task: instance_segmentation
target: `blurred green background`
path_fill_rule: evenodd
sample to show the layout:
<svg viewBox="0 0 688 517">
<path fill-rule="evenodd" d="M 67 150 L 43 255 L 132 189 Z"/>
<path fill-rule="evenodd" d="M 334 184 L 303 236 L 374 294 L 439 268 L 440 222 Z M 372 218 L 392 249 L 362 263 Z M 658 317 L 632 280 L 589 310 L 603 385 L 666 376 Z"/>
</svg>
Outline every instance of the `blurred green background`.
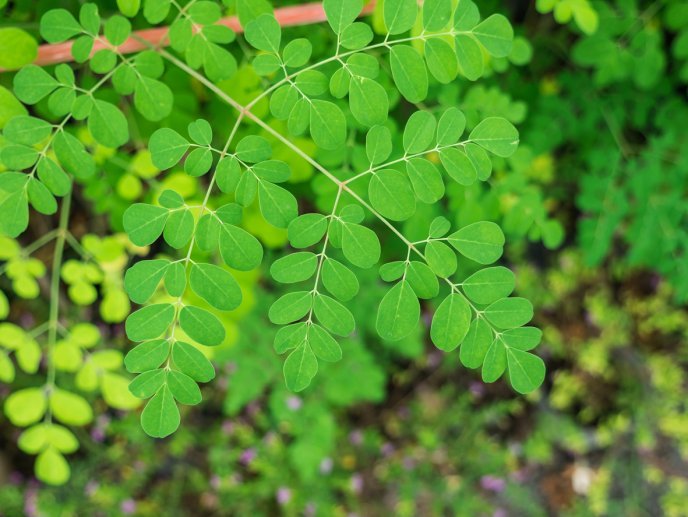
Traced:
<svg viewBox="0 0 688 517">
<path fill-rule="evenodd" d="M 474 121 L 490 115 L 504 116 L 519 128 L 522 143 L 513 158 L 498 160 L 491 183 L 449 188 L 449 208 L 427 207 L 427 221 L 440 214 L 461 225 L 483 219 L 499 222 L 508 237 L 504 262 L 516 272 L 518 294 L 532 300 L 544 338 L 538 352 L 549 368 L 544 386 L 528 397 L 517 396 L 503 381 L 489 386 L 459 364 L 458 353 L 442 354 L 420 332 L 393 345 L 376 337 L 372 315 L 384 289 L 371 270 L 353 308 L 357 321 L 369 322 L 343 344 L 344 360 L 328 366 L 307 391 L 296 396 L 284 388 L 282 361 L 271 349 L 275 329 L 266 324 L 267 307 L 281 293 L 265 280 L 267 269 L 242 279 L 249 303 L 225 320 L 234 342 L 214 353 L 218 378 L 204 389 L 204 404 L 187 410 L 180 431 L 164 441 L 152 440 L 141 431 L 137 411 L 118 411 L 96 401 L 96 424 L 79 432 L 80 451 L 70 456 L 71 481 L 55 489 L 33 481 L 33 459 L 16 448 L 18 430 L 0 416 L 0 516 L 346 515 L 633 516 L 688 516 L 688 417 L 686 377 L 688 358 L 688 129 L 688 3 L 683 0 L 512 0 L 478 2 L 483 16 L 498 11 L 511 19 L 517 37 L 511 57 L 491 62 L 487 79 L 432 86 L 427 107 L 438 112 L 455 105 Z M 131 194 L 151 180 L 196 192 L 197 185 L 175 177 L 157 178 L 136 155 L 112 157 L 100 149 L 106 180 L 84 188 L 81 218 L 87 220 L 89 203 L 118 231 L 122 212 L 139 194 Z M 167 123 L 182 126 L 202 114 L 221 132 L 230 130 L 229 110 L 175 70 L 165 73 L 180 106 Z M 1 24 L 36 34 L 37 15 L 59 2 L 18 0 L 4 6 Z M 284 153 L 298 177 L 292 190 L 318 207 L 333 194 L 306 164 Z M 262 81 L 246 66 L 222 87 L 241 100 L 261 91 Z M 290 28 L 290 35 L 310 38 L 317 56 L 329 55 L 333 36 L 324 25 Z M 267 262 L 280 256 L 287 233 L 270 228 L 256 213 L 253 229 L 269 249 Z M 120 323 L 101 324 L 110 348 L 128 349 Z M 41 301 L 18 298 L 11 301 L 16 315 L 42 311 Z M 121 278 L 123 245 L 101 259 Z M 346 156 L 317 156 L 324 163 L 335 166 L 363 152 L 359 144 Z M 117 11 L 116 2 L 99 1 L 102 13 Z M 0 85 L 11 90 L 11 73 L 1 74 Z M 98 320 L 97 310 L 86 308 L 80 317 Z M 135 164 L 123 169 L 112 164 L 115 158 Z M 403 128 L 404 106 L 394 112 Z M 5 68 L 11 50 L 0 49 Z M 150 123 L 141 122 L 141 134 L 150 133 Z M 14 279 L 1 278 L 0 287 L 7 288 Z M 10 392 L 0 383 L 0 400 Z M 76 1 L 58 4 L 77 9 Z M 108 279 L 93 282 L 102 290 Z"/>
</svg>

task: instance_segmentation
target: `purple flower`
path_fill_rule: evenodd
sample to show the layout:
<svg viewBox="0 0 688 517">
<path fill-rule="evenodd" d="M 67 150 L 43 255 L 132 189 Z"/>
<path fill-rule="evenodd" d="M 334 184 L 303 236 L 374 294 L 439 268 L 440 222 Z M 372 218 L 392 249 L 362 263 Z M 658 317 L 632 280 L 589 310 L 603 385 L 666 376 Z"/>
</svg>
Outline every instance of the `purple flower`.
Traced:
<svg viewBox="0 0 688 517">
<path fill-rule="evenodd" d="M 295 411 L 299 410 L 302 406 L 302 399 L 296 396 L 289 396 L 286 402 L 287 406 L 290 410 Z"/>
<path fill-rule="evenodd" d="M 327 457 L 322 459 L 319 469 L 322 474 L 330 474 L 333 468 L 333 461 L 331 458 Z"/>
<path fill-rule="evenodd" d="M 94 427 L 91 431 L 91 438 L 96 442 L 103 442 L 105 438 L 105 433 L 103 429 L 96 427 Z"/>
<path fill-rule="evenodd" d="M 351 488 L 354 492 L 358 494 L 362 491 L 364 483 L 363 480 L 362 476 L 360 474 L 356 473 L 351 478 Z"/>
<path fill-rule="evenodd" d="M 403 460 L 403 466 L 405 470 L 410 471 L 414 469 L 416 465 L 416 464 L 415 460 L 411 457 L 410 456 L 406 456 Z"/>
<path fill-rule="evenodd" d="M 277 490 L 276 497 L 277 502 L 281 505 L 286 505 L 290 501 L 291 497 L 291 490 L 285 487 L 281 487 Z"/>
<path fill-rule="evenodd" d="M 349 435 L 349 441 L 354 445 L 360 445 L 363 441 L 363 433 L 359 430 L 353 430 Z"/>
<path fill-rule="evenodd" d="M 92 480 L 85 485 L 84 490 L 85 494 L 90 497 L 92 497 L 97 491 L 99 487 L 99 483 L 96 482 Z"/>
<path fill-rule="evenodd" d="M 508 515 L 505 509 L 501 508 L 497 508 L 493 514 L 493 517 L 507 517 Z"/>
<path fill-rule="evenodd" d="M 225 435 L 229 435 L 233 434 L 234 428 L 234 424 L 231 420 L 227 420 L 222 423 L 221 429 L 222 431 Z"/>
<path fill-rule="evenodd" d="M 254 448 L 251 448 L 244 450 L 241 454 L 240 458 L 240 462 L 244 465 L 248 465 L 249 464 L 256 458 L 257 454 Z"/>
<path fill-rule="evenodd" d="M 497 493 L 501 492 L 505 489 L 506 483 L 504 479 L 489 475 L 487 475 L 482 477 L 480 482 L 483 489 Z"/>
<path fill-rule="evenodd" d="M 210 480 L 210 484 L 213 489 L 218 490 L 221 486 L 222 481 L 221 477 L 217 475 L 213 475 Z"/>
<path fill-rule="evenodd" d="M 316 507 L 315 503 L 309 501 L 305 507 L 304 512 L 305 517 L 313 517 L 316 513 Z"/>
<path fill-rule="evenodd" d="M 126 499 L 121 503 L 120 508 L 123 514 L 130 515 L 133 514 L 136 510 L 136 506 L 137 508 L 136 502 L 132 499 Z"/>
<path fill-rule="evenodd" d="M 483 383 L 477 382 L 472 382 L 469 388 L 471 393 L 476 397 L 481 397 L 485 392 L 485 387 Z"/>
<path fill-rule="evenodd" d="M 391 456 L 395 449 L 393 445 L 389 442 L 385 442 L 382 446 L 381 448 L 381 452 L 383 456 L 387 457 Z"/>
</svg>

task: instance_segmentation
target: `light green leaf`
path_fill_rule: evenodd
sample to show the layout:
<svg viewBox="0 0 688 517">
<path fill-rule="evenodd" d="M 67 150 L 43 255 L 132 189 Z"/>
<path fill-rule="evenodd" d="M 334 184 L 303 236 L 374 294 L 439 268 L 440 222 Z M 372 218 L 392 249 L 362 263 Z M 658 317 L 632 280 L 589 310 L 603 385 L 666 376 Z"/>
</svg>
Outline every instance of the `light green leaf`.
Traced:
<svg viewBox="0 0 688 517">
<path fill-rule="evenodd" d="M 166 369 L 160 369 L 145 371 L 131 382 L 129 386 L 129 391 L 135 396 L 141 399 L 149 398 L 154 395 L 165 382 L 166 380 Z"/>
<path fill-rule="evenodd" d="M 172 434 L 178 427 L 180 423 L 180 415 L 171 392 L 167 385 L 163 385 L 162 387 L 148 403 L 141 414 L 141 424 L 144 431 L 151 437 L 162 438 Z"/>
<path fill-rule="evenodd" d="M 513 40 L 513 29 L 507 19 L 503 16 L 499 14 L 493 14 L 476 26 L 473 30 L 473 34 L 492 56 L 497 57 L 507 57 L 511 52 Z"/>
<path fill-rule="evenodd" d="M 245 35 L 246 39 L 251 45 L 257 49 L 278 54 L 280 49 L 281 33 L 281 29 L 279 24 L 273 15 L 269 14 L 262 14 L 247 24 L 245 28 Z"/>
<path fill-rule="evenodd" d="M 433 299 L 439 292 L 439 283 L 436 276 L 433 272 L 424 262 L 416 261 L 411 261 L 408 266 L 406 279 L 411 286 L 417 297 L 423 299 Z"/>
<path fill-rule="evenodd" d="M 6 140 L 17 144 L 32 145 L 39 143 L 51 135 L 52 129 L 52 125 L 41 119 L 29 116 L 18 116 L 9 120 L 3 130 L 3 134 Z"/>
<path fill-rule="evenodd" d="M 145 303 L 155 292 L 169 265 L 169 261 L 165 260 L 145 260 L 137 263 L 126 271 L 125 278 L 124 287 L 131 300 L 136 303 L 141 304 Z"/>
<path fill-rule="evenodd" d="M 190 279 L 189 277 L 190 285 L 193 291 L 216 309 L 228 311 L 236 308 L 241 304 L 242 298 L 242 293 L 238 284 L 232 275 L 227 271 L 217 266 L 210 264 L 194 263 L 191 268 Z"/>
<path fill-rule="evenodd" d="M 270 269 L 270 273 L 276 281 L 283 283 L 294 283 L 303 281 L 308 279 L 315 273 L 318 262 L 316 255 L 310 252 L 293 253 L 279 259 L 273 263 Z"/>
<path fill-rule="evenodd" d="M 430 113 L 426 111 L 415 111 L 409 118 L 404 129 L 403 140 L 404 151 L 408 154 L 417 154 L 425 151 L 431 147 L 435 140 L 435 132 L 437 124 L 435 117 Z"/>
<path fill-rule="evenodd" d="M 416 20 L 418 12 L 418 5 L 416 0 L 385 0 L 383 7 L 383 14 L 385 25 L 389 34 L 394 35 L 405 32 L 412 28 Z"/>
<path fill-rule="evenodd" d="M 444 196 L 445 188 L 441 173 L 433 163 L 423 158 L 412 158 L 406 162 L 406 169 L 414 191 L 419 200 L 425 203 L 431 204 L 437 202 Z"/>
<path fill-rule="evenodd" d="M 451 245 L 467 258 L 481 264 L 489 264 L 494 262 L 501 257 L 505 240 L 504 235 L 500 227 L 494 223 L 485 221 L 480 221 L 464 227 L 450 235 L 448 239 Z"/>
<path fill-rule="evenodd" d="M 353 264 L 359 267 L 366 269 L 377 263 L 380 257 L 381 251 L 380 243 L 376 234 L 368 228 L 357 224 L 345 223 L 342 229 L 342 249 L 345 257 Z"/>
<path fill-rule="evenodd" d="M 169 295 L 175 297 L 181 297 L 186 288 L 186 270 L 185 265 L 180 262 L 176 262 L 170 264 L 165 275 L 165 287 Z"/>
<path fill-rule="evenodd" d="M 285 46 L 283 53 L 283 58 L 284 64 L 288 67 L 295 68 L 300 67 L 306 64 L 310 58 L 312 53 L 312 45 L 308 39 L 304 38 L 298 38 L 291 41 Z"/>
<path fill-rule="evenodd" d="M 313 308 L 315 315 L 323 326 L 332 332 L 340 336 L 345 337 L 355 330 L 355 322 L 352 314 L 344 305 L 327 295 L 319 294 L 315 297 L 313 304 Z"/>
<path fill-rule="evenodd" d="M 493 303 L 484 310 L 485 317 L 495 326 L 502 329 L 510 329 L 524 325 L 532 319 L 533 315 L 533 308 L 531 302 L 524 298 L 516 297 L 512 298 L 504 298 Z"/>
<path fill-rule="evenodd" d="M 317 99 L 311 102 L 310 107 L 310 124 L 311 136 L 318 147 L 327 150 L 332 150 L 336 149 L 345 143 L 346 137 L 346 121 L 344 115 L 339 107 L 331 102 Z"/>
<path fill-rule="evenodd" d="M 49 404 L 55 418 L 68 425 L 79 426 L 87 424 L 93 420 L 93 412 L 91 406 L 86 399 L 79 395 L 59 388 L 54 388 L 50 396 Z"/>
<path fill-rule="evenodd" d="M 466 153 L 476 172 L 478 180 L 485 181 L 490 177 L 492 171 L 492 163 L 490 157 L 484 149 L 473 143 L 468 143 L 465 147 Z"/>
<path fill-rule="evenodd" d="M 343 264 L 335 259 L 327 258 L 323 264 L 321 276 L 323 284 L 328 291 L 340 300 L 347 301 L 353 298 L 359 292 L 359 283 L 355 274 Z"/>
<path fill-rule="evenodd" d="M 432 321 L 431 330 L 431 338 L 434 344 L 441 350 L 448 352 L 454 350 L 461 344 L 468 333 L 472 314 L 469 304 L 463 296 L 457 293 L 452 293 L 444 299 L 436 311 Z"/>
<path fill-rule="evenodd" d="M 440 118 L 437 128 L 437 142 L 439 146 L 445 146 L 452 145 L 458 142 L 466 126 L 466 117 L 458 108 L 452 107 L 447 109 Z"/>
<path fill-rule="evenodd" d="M 528 351 L 534 348 L 539 344 L 542 337 L 542 331 L 535 327 L 518 327 L 502 332 L 501 337 L 505 345 L 509 348 L 513 348 L 524 351 Z"/>
<path fill-rule="evenodd" d="M 507 366 L 507 357 L 506 350 L 503 344 L 500 340 L 494 340 L 487 351 L 484 358 L 482 369 L 482 377 L 483 381 L 489 383 L 494 382 L 502 376 Z"/>
<path fill-rule="evenodd" d="M 341 360 L 342 356 L 342 352 L 341 348 L 335 339 L 323 328 L 316 324 L 313 324 L 308 327 L 308 341 L 312 350 L 318 358 L 325 361 L 334 362 Z"/>
<path fill-rule="evenodd" d="M 268 141 L 263 137 L 255 135 L 250 135 L 241 139 L 236 148 L 236 156 L 244 162 L 251 163 L 256 163 L 270 159 L 272 153 L 272 149 Z"/>
<path fill-rule="evenodd" d="M 384 339 L 390 341 L 397 341 L 407 336 L 416 329 L 420 315 L 420 304 L 409 283 L 403 280 L 395 285 L 384 297 L 379 306 L 376 324 L 376 328 L 379 335 Z"/>
<path fill-rule="evenodd" d="M 50 215 L 57 212 L 57 202 L 46 186 L 35 178 L 30 178 L 27 185 L 27 190 L 28 198 L 32 206 L 39 212 L 43 214 Z"/>
<path fill-rule="evenodd" d="M 177 164 L 188 150 L 190 143 L 183 137 L 173 130 L 168 128 L 162 128 L 155 131 L 152 135 L 149 141 L 149 148 L 153 164 L 161 170 L 169 169 Z"/>
<path fill-rule="evenodd" d="M 487 322 L 482 318 L 476 318 L 471 324 L 468 332 L 462 343 L 460 350 L 460 359 L 462 364 L 466 367 L 476 369 L 482 365 L 488 350 L 493 340 L 493 334 Z"/>
<path fill-rule="evenodd" d="M 36 477 L 43 482 L 50 485 L 63 485 L 69 480 L 71 473 L 69 465 L 60 452 L 54 447 L 47 447 L 36 458 L 35 468 Z"/>
<path fill-rule="evenodd" d="M 37 55 L 38 45 L 36 41 L 30 34 L 23 30 L 15 27 L 4 27 L 0 29 L 0 67 L 9 70 L 15 70 L 34 61 Z"/>
<path fill-rule="evenodd" d="M 480 270 L 469 277 L 461 284 L 467 297 L 476 303 L 486 305 L 508 296 L 512 293 L 515 285 L 515 278 L 513 273 L 508 269 L 502 266 L 498 266 Z"/>
<path fill-rule="evenodd" d="M 25 388 L 14 392 L 7 397 L 4 404 L 4 413 L 15 426 L 24 427 L 39 421 L 45 413 L 47 406 L 44 390 L 40 388 Z"/>
<path fill-rule="evenodd" d="M 434 241 L 430 241 L 426 246 L 424 255 L 429 266 L 438 277 L 447 278 L 455 273 L 457 268 L 457 260 L 456 253 L 448 246 L 442 242 Z"/>
<path fill-rule="evenodd" d="M 37 170 L 38 177 L 55 196 L 65 196 L 71 189 L 71 181 L 67 174 L 52 160 L 44 156 L 38 163 Z"/>
<path fill-rule="evenodd" d="M 174 306 L 168 303 L 151 305 L 140 309 L 132 314 L 127 318 L 125 326 L 127 335 L 131 341 L 143 341 L 156 338 L 165 332 L 172 322 L 174 317 L 175 311 Z"/>
<path fill-rule="evenodd" d="M 385 161 L 390 156 L 393 146 L 390 130 L 385 126 L 378 125 L 371 128 L 366 135 L 366 150 L 367 156 L 372 165 L 377 165 Z"/>
<path fill-rule="evenodd" d="M 131 241 L 138 246 L 146 246 L 152 244 L 162 233 L 169 215 L 169 211 L 165 208 L 141 203 L 137 203 L 130 206 L 125 212 L 123 216 L 123 226 Z"/>
<path fill-rule="evenodd" d="M 193 235 L 194 227 L 194 219 L 190 210 L 186 209 L 171 211 L 168 218 L 166 220 L 163 235 L 165 242 L 175 249 L 180 249 L 187 245 Z"/>
<path fill-rule="evenodd" d="M 496 117 L 489 117 L 480 122 L 469 135 L 470 140 L 476 143 L 488 151 L 501 157 L 510 157 L 515 151 L 519 142 L 519 134 L 515 127 L 504 118 Z"/>
<path fill-rule="evenodd" d="M 180 403 L 188 405 L 195 405 L 201 402 L 202 396 L 199 388 L 192 378 L 180 372 L 172 370 L 168 373 L 167 384 L 174 398 Z"/>
<path fill-rule="evenodd" d="M 361 22 L 355 22 L 345 28 L 340 37 L 340 44 L 345 48 L 349 50 L 356 50 L 361 49 L 368 45 L 373 39 L 374 35 L 372 30 L 368 24 Z"/>
<path fill-rule="evenodd" d="M 40 67 L 33 65 L 27 65 L 20 70 L 14 77 L 14 92 L 18 99 L 27 104 L 35 104 L 48 95 L 60 85 L 53 77 Z"/>
<path fill-rule="evenodd" d="M 50 43 L 59 43 L 72 38 L 83 31 L 81 26 L 78 21 L 74 18 L 70 12 L 65 9 L 53 9 L 46 12 L 41 16 L 40 25 L 40 33 L 43 38 Z"/>
<path fill-rule="evenodd" d="M 529 353 L 516 349 L 509 348 L 507 351 L 507 361 L 509 377 L 512 386 L 518 393 L 525 394 L 532 392 L 536 389 L 543 383 L 545 376 L 545 365 L 541 358 Z"/>
<path fill-rule="evenodd" d="M 455 49 L 460 70 L 467 79 L 474 81 L 478 79 L 483 74 L 484 66 L 483 53 L 478 43 L 471 36 L 464 34 L 457 34 L 455 37 Z"/>
<path fill-rule="evenodd" d="M 293 351 L 287 358 L 284 364 L 283 370 L 286 384 L 291 391 L 298 392 L 306 388 L 311 382 L 312 378 L 316 375 L 318 368 L 317 360 L 311 348 L 308 344 L 304 343 Z"/>
<path fill-rule="evenodd" d="M 78 179 L 89 179 L 95 172 L 95 163 L 93 158 L 86 150 L 81 142 L 74 136 L 64 131 L 60 131 L 54 138 L 53 143 L 53 149 L 60 163 L 64 169 Z"/>
<path fill-rule="evenodd" d="M 124 115 L 117 107 L 110 103 L 99 100 L 95 100 L 88 121 L 88 126 L 89 130 L 93 136 L 98 142 L 107 147 L 117 148 L 127 142 L 129 138 L 129 133 L 127 121 Z"/>
<path fill-rule="evenodd" d="M 202 352 L 195 347 L 182 341 L 177 341 L 172 348 L 172 358 L 176 367 L 182 372 L 198 382 L 207 382 L 211 380 L 215 377 L 215 370 L 211 362 L 205 356 Z"/>
<path fill-rule="evenodd" d="M 168 357 L 170 350 L 170 345 L 169 340 L 158 340 L 143 342 L 128 352 L 124 359 L 124 363 L 127 370 L 132 373 L 140 373 L 158 368 Z"/>
<path fill-rule="evenodd" d="M 361 11 L 363 6 L 362 0 L 323 0 L 323 7 L 327 17 L 328 22 L 335 33 L 340 34 L 343 30 L 354 22 Z"/>
<path fill-rule="evenodd" d="M 425 64 L 419 52 L 413 47 L 406 45 L 399 44 L 392 47 L 390 55 L 392 74 L 394 81 L 403 97 L 411 103 L 417 103 L 422 101 L 426 98 L 428 91 L 428 78 Z M 415 0 L 410 0 L 413 4 L 415 9 Z"/>
<path fill-rule="evenodd" d="M 191 306 L 186 306 L 180 311 L 179 318 L 179 323 L 183 331 L 192 339 L 198 343 L 205 346 L 216 346 L 222 344 L 225 339 L 225 330 L 218 318 L 210 312 L 200 308 Z"/>
<path fill-rule="evenodd" d="M 455 79 L 458 73 L 458 64 L 456 54 L 454 50 L 445 40 L 438 38 L 431 38 L 426 42 L 425 49 L 425 57 L 428 68 L 433 77 L 439 82 L 443 84 L 449 84 Z"/>
<path fill-rule="evenodd" d="M 279 228 L 287 228 L 290 222 L 296 218 L 298 214 L 298 204 L 296 199 L 291 192 L 268 181 L 258 181 L 258 192 L 260 208 L 262 214 L 269 223 Z"/>
<path fill-rule="evenodd" d="M 256 238 L 244 230 L 231 224 L 222 224 L 220 231 L 220 253 L 224 262 L 229 266 L 242 271 L 248 271 L 255 268 L 261 263 L 263 255 L 263 251 L 262 247 Z"/>
<path fill-rule="evenodd" d="M 450 21 L 452 13 L 452 0 L 425 0 L 423 4 L 423 25 L 426 31 L 438 31 L 444 28 Z"/>
<path fill-rule="evenodd" d="M 296 248 L 306 248 L 315 244 L 321 240 L 327 230 L 327 219 L 322 214 L 316 213 L 304 214 L 298 217 L 291 222 L 288 227 L 288 239 L 292 246 Z"/>
<path fill-rule="evenodd" d="M 172 111 L 174 99 L 171 89 L 164 83 L 153 78 L 140 75 L 136 83 L 134 94 L 134 103 L 137 110 L 143 117 L 150 121 L 156 122 L 161 120 L 169 115 Z M 177 163 L 188 147 L 184 147 L 181 141 L 185 141 L 183 138 L 171 129 L 164 128 L 157 131 L 164 131 L 165 136 L 170 136 L 173 132 L 176 139 L 180 141 L 179 146 L 184 149 L 176 160 L 170 166 L 159 167 L 165 169 L 170 167 Z M 173 146 L 177 142 L 171 141 L 165 142 L 168 153 L 175 153 L 175 151 L 168 148 Z M 151 137 L 150 148 L 153 153 L 153 137 Z M 162 156 L 157 160 L 163 160 Z M 157 144 L 161 140 L 156 140 Z M 160 153 L 164 151 L 156 151 Z"/>
<path fill-rule="evenodd" d="M 307 291 L 299 291 L 297 292 L 287 293 L 274 302 L 270 308 L 268 315 L 271 322 L 275 324 L 282 325 L 294 322 L 302 318 L 311 310 L 313 299 L 311 292 Z"/>
<path fill-rule="evenodd" d="M 372 206 L 383 216 L 394 221 L 402 221 L 407 219 L 415 213 L 416 208 L 415 197 L 410 183 L 404 174 L 396 170 L 390 169 L 385 169 L 375 173 L 369 183 L 369 196 Z"/>
<path fill-rule="evenodd" d="M 440 150 L 440 157 L 442 164 L 449 175 L 453 179 L 458 183 L 465 186 L 470 186 L 477 180 L 477 171 L 464 151 L 454 147 L 449 147 Z"/>
<path fill-rule="evenodd" d="M 366 127 L 371 127 L 377 124 L 382 124 L 386 122 L 388 114 L 389 102 L 387 94 L 383 87 L 374 80 L 363 77 L 354 76 L 351 80 L 349 92 L 350 98 L 350 108 L 353 115 L 359 123 Z"/>
</svg>

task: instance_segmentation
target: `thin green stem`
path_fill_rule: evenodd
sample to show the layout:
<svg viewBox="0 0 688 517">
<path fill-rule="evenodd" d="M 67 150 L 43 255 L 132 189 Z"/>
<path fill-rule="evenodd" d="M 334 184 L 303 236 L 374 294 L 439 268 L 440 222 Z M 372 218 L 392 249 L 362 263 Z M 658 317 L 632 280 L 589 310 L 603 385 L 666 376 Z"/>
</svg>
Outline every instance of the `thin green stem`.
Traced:
<svg viewBox="0 0 688 517">
<path fill-rule="evenodd" d="M 60 272 L 62 265 L 65 244 L 69 221 L 71 202 L 71 191 L 63 198 L 52 265 L 50 292 L 50 302 L 48 326 L 48 339 L 47 356 L 48 372 L 45 386 L 45 390 L 48 395 L 53 391 L 55 384 L 56 369 L 54 359 L 54 350 L 57 338 L 59 323 L 60 279 Z M 50 423 L 52 418 L 52 413 L 49 409 L 46 413 L 46 422 Z"/>
</svg>

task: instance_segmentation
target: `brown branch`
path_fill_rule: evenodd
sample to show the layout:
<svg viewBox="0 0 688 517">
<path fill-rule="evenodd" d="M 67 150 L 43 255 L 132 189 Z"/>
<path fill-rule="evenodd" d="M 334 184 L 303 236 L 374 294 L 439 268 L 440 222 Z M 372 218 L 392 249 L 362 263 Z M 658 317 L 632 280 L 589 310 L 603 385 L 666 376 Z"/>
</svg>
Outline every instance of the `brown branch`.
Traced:
<svg viewBox="0 0 688 517">
<path fill-rule="evenodd" d="M 305 25 L 326 21 L 326 15 L 320 2 L 310 3 L 279 8 L 275 9 L 274 13 L 277 20 L 282 27 Z M 169 27 L 158 27 L 134 32 L 118 49 L 123 54 L 134 53 L 150 47 L 148 46 L 164 47 L 169 45 L 168 33 Z M 41 66 L 73 61 L 71 50 L 73 42 L 69 41 L 58 44 L 46 44 L 40 46 L 34 64 Z M 226 26 L 238 33 L 244 32 L 237 17 L 233 16 L 220 19 L 218 23 Z M 364 8 L 361 15 L 371 14 L 375 6 L 375 0 L 371 0 Z M 95 41 L 91 55 L 100 50 L 109 47 L 101 41 Z"/>
</svg>

